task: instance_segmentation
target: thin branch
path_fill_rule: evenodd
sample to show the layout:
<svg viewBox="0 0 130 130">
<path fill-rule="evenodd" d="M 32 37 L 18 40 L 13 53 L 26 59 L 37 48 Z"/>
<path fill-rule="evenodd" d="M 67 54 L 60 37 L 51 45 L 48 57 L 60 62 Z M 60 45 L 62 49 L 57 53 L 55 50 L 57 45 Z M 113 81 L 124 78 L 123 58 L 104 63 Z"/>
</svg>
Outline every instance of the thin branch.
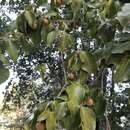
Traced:
<svg viewBox="0 0 130 130">
<path fill-rule="evenodd" d="M 66 85 L 67 83 L 67 79 L 66 72 L 65 68 L 64 61 L 63 53 L 61 53 L 61 58 L 63 70 L 64 76 L 64 81 Z"/>
<path fill-rule="evenodd" d="M 69 84 L 63 84 L 65 85 L 61 88 L 60 92 L 59 92 L 57 97 L 60 97 L 62 93 L 66 88 L 66 86 Z"/>
<path fill-rule="evenodd" d="M 111 130 L 110 122 L 109 121 L 107 113 L 105 113 L 106 125 L 106 130 Z"/>
<path fill-rule="evenodd" d="M 61 53 L 61 58 L 63 70 L 64 76 L 64 82 L 65 82 L 63 87 L 61 88 L 60 92 L 59 92 L 57 97 L 59 97 L 65 89 L 68 84 L 67 79 L 65 67 L 64 62 L 63 53 Z"/>
<path fill-rule="evenodd" d="M 108 118 L 108 111 L 107 113 L 108 107 L 108 100 L 106 100 L 106 105 L 105 116 L 106 126 L 106 130 L 111 130 L 111 126 Z"/>
</svg>

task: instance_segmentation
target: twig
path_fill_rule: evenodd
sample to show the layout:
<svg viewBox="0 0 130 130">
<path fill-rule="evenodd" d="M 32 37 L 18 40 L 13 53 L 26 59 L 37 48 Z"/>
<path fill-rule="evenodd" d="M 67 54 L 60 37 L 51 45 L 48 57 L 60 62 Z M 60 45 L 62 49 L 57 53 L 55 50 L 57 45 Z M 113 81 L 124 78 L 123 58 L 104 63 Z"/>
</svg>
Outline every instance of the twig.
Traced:
<svg viewBox="0 0 130 130">
<path fill-rule="evenodd" d="M 65 84 L 64 85 L 58 94 L 57 98 L 58 97 L 59 97 L 65 89 L 68 84 L 67 81 L 66 70 L 65 69 L 64 62 L 63 53 L 61 51 L 61 58 L 63 70 L 64 76 L 64 80 Z"/>
<path fill-rule="evenodd" d="M 105 114 L 106 126 L 106 130 L 111 130 L 110 122 L 109 121 L 107 111 L 108 101 L 106 99 L 106 109 Z"/>
<path fill-rule="evenodd" d="M 64 85 L 58 94 L 57 97 L 60 97 L 62 93 L 66 88 L 66 86 L 69 84 L 64 84 Z"/>
<path fill-rule="evenodd" d="M 105 114 L 106 124 L 106 130 L 111 130 L 111 128 L 109 120 L 107 114 Z"/>
<path fill-rule="evenodd" d="M 64 63 L 63 53 L 61 51 L 61 57 L 62 65 L 63 69 L 64 77 L 65 84 L 67 84 L 67 79 L 66 72 L 65 68 Z"/>
</svg>

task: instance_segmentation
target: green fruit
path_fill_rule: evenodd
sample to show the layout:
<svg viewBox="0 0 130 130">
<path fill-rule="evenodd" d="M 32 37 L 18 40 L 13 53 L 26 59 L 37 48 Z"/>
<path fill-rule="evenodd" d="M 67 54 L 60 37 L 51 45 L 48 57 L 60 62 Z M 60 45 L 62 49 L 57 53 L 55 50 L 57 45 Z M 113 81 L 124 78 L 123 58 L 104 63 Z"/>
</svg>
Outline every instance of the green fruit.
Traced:
<svg viewBox="0 0 130 130">
<path fill-rule="evenodd" d="M 43 24 L 44 26 L 48 26 L 49 24 L 49 22 L 48 18 L 43 18 Z"/>
<path fill-rule="evenodd" d="M 67 77 L 68 77 L 68 79 L 72 81 L 72 80 L 76 80 L 74 79 L 76 78 L 74 73 L 69 73 Z"/>
</svg>

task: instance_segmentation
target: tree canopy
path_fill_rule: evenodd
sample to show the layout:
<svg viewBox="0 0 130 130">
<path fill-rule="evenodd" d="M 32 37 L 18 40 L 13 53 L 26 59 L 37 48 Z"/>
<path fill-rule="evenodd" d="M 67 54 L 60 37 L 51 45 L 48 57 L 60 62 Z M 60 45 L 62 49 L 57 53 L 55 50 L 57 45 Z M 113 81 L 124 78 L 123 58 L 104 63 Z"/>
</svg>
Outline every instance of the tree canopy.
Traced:
<svg viewBox="0 0 130 130">
<path fill-rule="evenodd" d="M 0 83 L 3 83 L 9 77 L 10 71 L 14 74 L 6 87 L 6 91 L 4 94 L 3 109 L 13 107 L 10 105 L 26 108 L 27 112 L 23 119 L 24 129 L 28 130 L 32 129 L 41 130 L 60 130 L 64 129 L 69 130 L 120 130 L 129 128 L 129 119 L 130 121 L 129 108 L 130 100 L 129 98 L 130 90 L 129 86 L 130 76 L 130 3 L 124 4 L 124 1 L 112 0 L 53 0 L 49 1 L 45 0 L 21 1 L 8 0 L 10 1 L 2 0 L 1 5 L 4 6 L 8 6 L 10 11 L 16 12 L 17 16 L 16 20 L 12 21 L 1 16 L 0 37 Z M 114 91 L 116 86 L 123 89 L 121 92 Z M 129 84 L 126 89 L 122 83 Z M 125 117 L 125 121 L 121 120 Z M 10 21 L 8 24 L 5 22 Z"/>
</svg>

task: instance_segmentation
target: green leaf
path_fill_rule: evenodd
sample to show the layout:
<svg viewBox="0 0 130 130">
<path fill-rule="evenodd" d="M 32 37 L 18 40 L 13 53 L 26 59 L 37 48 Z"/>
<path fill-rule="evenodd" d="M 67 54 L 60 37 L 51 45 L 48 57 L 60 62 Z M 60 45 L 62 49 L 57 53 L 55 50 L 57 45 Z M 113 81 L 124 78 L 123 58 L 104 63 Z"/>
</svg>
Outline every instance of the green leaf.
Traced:
<svg viewBox="0 0 130 130">
<path fill-rule="evenodd" d="M 72 47 L 73 43 L 72 39 L 69 33 L 68 35 L 65 31 L 61 31 L 59 35 L 60 35 L 60 41 L 59 50 L 62 51 L 66 51 L 66 49 L 68 49 Z"/>
<path fill-rule="evenodd" d="M 80 59 L 82 63 L 81 68 L 83 70 L 91 74 L 91 73 L 95 73 L 97 70 L 97 66 L 96 61 L 93 55 L 88 52 L 84 51 L 80 51 L 79 54 Z"/>
<path fill-rule="evenodd" d="M 47 111 L 42 112 L 39 116 L 37 120 L 38 121 L 40 122 L 41 121 L 47 120 L 49 117 L 50 111 L 47 110 Z"/>
<path fill-rule="evenodd" d="M 41 33 L 37 31 L 36 33 L 36 31 L 31 34 L 31 36 L 32 34 L 31 39 L 34 44 L 39 44 L 41 40 L 40 34 Z"/>
<path fill-rule="evenodd" d="M 18 28 L 17 27 L 16 21 L 11 21 L 13 22 L 9 23 L 8 28 L 8 30 L 13 31 Z"/>
<path fill-rule="evenodd" d="M 56 31 L 53 31 L 49 33 L 48 32 L 47 41 L 48 45 L 51 46 L 54 41 L 57 40 L 58 47 L 59 51 L 66 51 L 66 49 L 70 48 L 73 44 L 73 43 L 72 39 L 70 35 L 63 31 L 58 30 L 54 30 Z"/>
<path fill-rule="evenodd" d="M 56 100 L 65 101 L 69 100 L 67 99 L 69 98 L 65 95 L 59 97 L 57 97 Z"/>
<path fill-rule="evenodd" d="M 111 25 L 113 24 L 109 22 L 107 22 L 103 24 L 98 28 L 98 34 L 97 34 L 100 39 L 106 43 L 107 42 L 109 42 L 113 40 L 115 36 L 115 30 L 116 32 L 115 26 Z"/>
<path fill-rule="evenodd" d="M 100 117 L 103 116 L 106 109 L 106 102 L 105 98 L 101 95 L 100 95 L 96 97 L 95 106 L 94 105 L 96 116 Z"/>
<path fill-rule="evenodd" d="M 80 118 L 79 111 L 75 117 L 73 116 L 69 113 L 63 118 L 60 122 L 63 128 L 67 130 L 81 130 L 80 125 Z"/>
<path fill-rule="evenodd" d="M 14 44 L 13 44 L 11 40 L 9 40 L 8 43 L 7 47 L 7 51 L 10 56 L 13 60 L 15 63 L 17 60 L 19 51 L 18 50 Z"/>
<path fill-rule="evenodd" d="M 79 71 L 80 67 L 80 63 L 78 61 L 78 55 L 76 54 L 72 54 L 72 55 L 68 61 L 68 68 L 71 70 L 75 71 Z"/>
<path fill-rule="evenodd" d="M 110 58 L 108 57 L 111 55 L 110 51 L 111 53 L 112 45 L 108 44 L 110 45 L 107 45 L 106 47 L 98 49 L 97 48 L 93 54 L 97 61 L 98 60 Z"/>
<path fill-rule="evenodd" d="M 127 4 L 123 4 L 125 5 L 123 6 L 121 11 L 119 12 L 118 12 L 117 16 L 122 26 L 125 26 L 123 27 L 127 26 L 128 22 L 129 24 L 130 16 L 130 5 L 128 2 Z"/>
<path fill-rule="evenodd" d="M 0 53 L 0 60 L 1 60 L 3 64 L 7 65 L 9 62 L 2 53 L 1 55 Z"/>
<path fill-rule="evenodd" d="M 117 11 L 116 2 L 113 0 L 107 0 L 106 3 L 106 4 L 103 11 L 102 12 L 102 16 L 109 18 L 113 18 L 116 14 L 118 10 Z"/>
<path fill-rule="evenodd" d="M 80 51 L 79 54 L 80 59 L 82 63 L 85 63 L 87 60 L 87 56 L 85 51 Z"/>
<path fill-rule="evenodd" d="M 67 102 L 68 108 L 72 117 L 75 117 L 77 113 L 79 110 L 80 106 L 78 102 L 77 101 L 77 100 L 72 99 Z"/>
<path fill-rule="evenodd" d="M 37 121 L 41 122 L 42 121 L 46 121 L 46 126 L 47 130 L 55 130 L 56 126 L 56 117 L 55 113 L 50 111 L 51 110 L 47 110 L 43 112 L 39 115 L 39 116 L 37 120 Z"/>
<path fill-rule="evenodd" d="M 23 32 L 21 33 L 26 33 L 27 22 L 25 18 L 24 13 L 22 13 L 19 15 L 18 16 L 16 20 L 16 23 L 18 31 Z"/>
<path fill-rule="evenodd" d="M 34 44 L 39 44 L 41 41 L 41 26 L 39 24 L 37 28 L 35 31 L 32 31 L 31 38 Z"/>
<path fill-rule="evenodd" d="M 52 10 L 48 11 L 45 15 L 45 17 L 51 18 L 55 17 L 55 18 L 59 17 L 57 12 Z"/>
<path fill-rule="evenodd" d="M 35 51 L 36 47 L 35 45 L 34 47 L 34 43 L 33 45 L 31 41 L 30 43 L 30 39 L 29 42 L 26 38 L 26 36 L 24 36 L 24 34 L 20 32 L 16 32 L 18 33 L 15 33 L 13 39 L 11 39 L 13 44 L 17 47 L 16 48 L 20 49 L 27 54 L 31 52 Z M 35 47 L 35 49 L 33 48 Z"/>
<path fill-rule="evenodd" d="M 44 110 L 45 112 L 45 110 L 48 105 L 49 103 L 50 105 L 50 101 L 44 101 L 46 102 L 41 102 L 41 103 L 37 105 L 37 110 L 35 111 L 39 111 L 41 114 Z"/>
<path fill-rule="evenodd" d="M 74 12 L 77 12 L 80 8 L 83 1 L 81 0 L 71 0 L 72 4 L 71 2 L 71 7 Z"/>
<path fill-rule="evenodd" d="M 1 60 L 0 62 L 0 84 L 7 80 L 9 77 L 9 70 L 7 69 L 3 66 Z"/>
<path fill-rule="evenodd" d="M 41 40 L 45 41 L 46 43 L 47 41 L 47 36 L 48 34 L 47 35 L 47 31 L 48 33 L 47 28 L 43 27 L 41 29 Z"/>
<path fill-rule="evenodd" d="M 57 30 L 53 31 L 52 30 L 49 34 L 48 32 L 47 38 L 47 42 L 50 47 L 52 45 L 54 41 L 57 37 L 59 33 L 59 31 Z"/>
<path fill-rule="evenodd" d="M 127 96 L 129 96 L 130 94 L 130 88 L 124 88 L 126 89 L 121 92 Z"/>
<path fill-rule="evenodd" d="M 31 12 L 31 10 L 29 11 L 30 10 L 25 10 L 24 15 L 29 25 L 32 29 L 36 29 L 37 27 L 37 22 L 34 12 Z"/>
<path fill-rule="evenodd" d="M 49 112 L 49 115 L 46 121 L 46 126 L 47 130 L 56 130 L 56 116 L 54 112 Z"/>
<path fill-rule="evenodd" d="M 124 58 L 123 57 L 120 63 L 120 64 L 117 65 L 115 74 L 114 75 L 114 80 L 115 82 L 119 82 L 126 81 L 130 79 L 130 59 Z"/>
<path fill-rule="evenodd" d="M 129 51 L 130 49 L 130 42 L 129 41 L 127 42 L 121 42 L 117 44 L 114 44 L 112 48 L 111 53 L 114 54 L 121 53 L 119 54 L 126 52 L 124 51 Z"/>
<path fill-rule="evenodd" d="M 43 4 L 47 3 L 47 0 L 37 0 L 36 3 L 38 6 L 42 6 Z"/>
<path fill-rule="evenodd" d="M 68 102 L 60 102 L 62 103 L 57 103 L 55 106 L 55 110 L 56 116 L 58 120 L 62 120 L 62 118 L 66 116 L 68 110 L 67 103 Z"/>
<path fill-rule="evenodd" d="M 69 100 L 69 101 L 62 104 L 63 105 L 62 108 L 65 104 L 65 108 L 64 106 L 63 110 L 60 110 L 64 113 L 61 113 L 62 118 L 60 118 L 60 122 L 63 128 L 67 129 L 68 130 L 73 130 L 71 129 L 76 130 L 81 130 L 79 129 L 80 125 L 80 116 L 79 111 L 80 105 L 76 105 L 78 104 L 74 101 L 76 100 Z"/>
<path fill-rule="evenodd" d="M 98 84 L 93 86 L 88 90 L 90 90 L 89 93 L 89 97 L 91 97 L 92 98 L 94 102 L 94 106 L 93 106 L 95 114 L 96 114 L 96 117 L 101 118 L 104 116 L 104 113 L 106 109 L 106 101 L 104 95 L 103 97 L 102 89 L 100 87 L 101 84 L 100 83 L 96 83 Z"/>
<path fill-rule="evenodd" d="M 68 100 L 67 104 L 71 114 L 71 116 L 75 118 L 75 117 L 77 114 L 77 113 L 79 110 L 81 102 L 84 100 L 85 96 L 85 90 L 81 84 L 77 82 L 73 82 L 70 86 L 67 87 L 66 91 L 68 95 Z"/>
<path fill-rule="evenodd" d="M 86 82 L 88 78 L 88 73 L 86 71 L 80 70 L 79 74 L 80 82 L 82 83 L 86 83 Z"/>
<path fill-rule="evenodd" d="M 130 96 L 128 99 L 128 104 L 130 107 Z"/>
<path fill-rule="evenodd" d="M 123 55 L 121 54 L 113 54 L 107 59 L 106 63 L 109 65 L 110 64 L 115 64 L 115 65 L 119 64 L 121 60 L 123 57 Z"/>
<path fill-rule="evenodd" d="M 45 110 L 45 111 L 41 113 L 37 119 L 37 121 L 39 121 L 40 122 L 45 120 L 46 122 L 46 126 L 47 130 L 55 130 L 56 128 L 56 117 L 55 113 L 50 111 L 51 110 Z"/>
<path fill-rule="evenodd" d="M 126 32 L 125 33 L 121 33 L 121 35 L 119 35 L 119 42 L 123 44 L 123 42 L 125 42 L 130 41 L 130 33 Z"/>
<path fill-rule="evenodd" d="M 80 114 L 81 120 L 82 130 L 96 130 L 96 116 L 92 109 L 85 107 L 81 107 L 80 110 Z"/>
<path fill-rule="evenodd" d="M 67 87 L 66 91 L 68 95 L 68 100 L 72 100 L 78 104 L 80 104 L 83 99 L 84 99 L 85 95 L 85 89 L 80 83 L 76 82 L 73 83 L 69 86 Z"/>
</svg>

